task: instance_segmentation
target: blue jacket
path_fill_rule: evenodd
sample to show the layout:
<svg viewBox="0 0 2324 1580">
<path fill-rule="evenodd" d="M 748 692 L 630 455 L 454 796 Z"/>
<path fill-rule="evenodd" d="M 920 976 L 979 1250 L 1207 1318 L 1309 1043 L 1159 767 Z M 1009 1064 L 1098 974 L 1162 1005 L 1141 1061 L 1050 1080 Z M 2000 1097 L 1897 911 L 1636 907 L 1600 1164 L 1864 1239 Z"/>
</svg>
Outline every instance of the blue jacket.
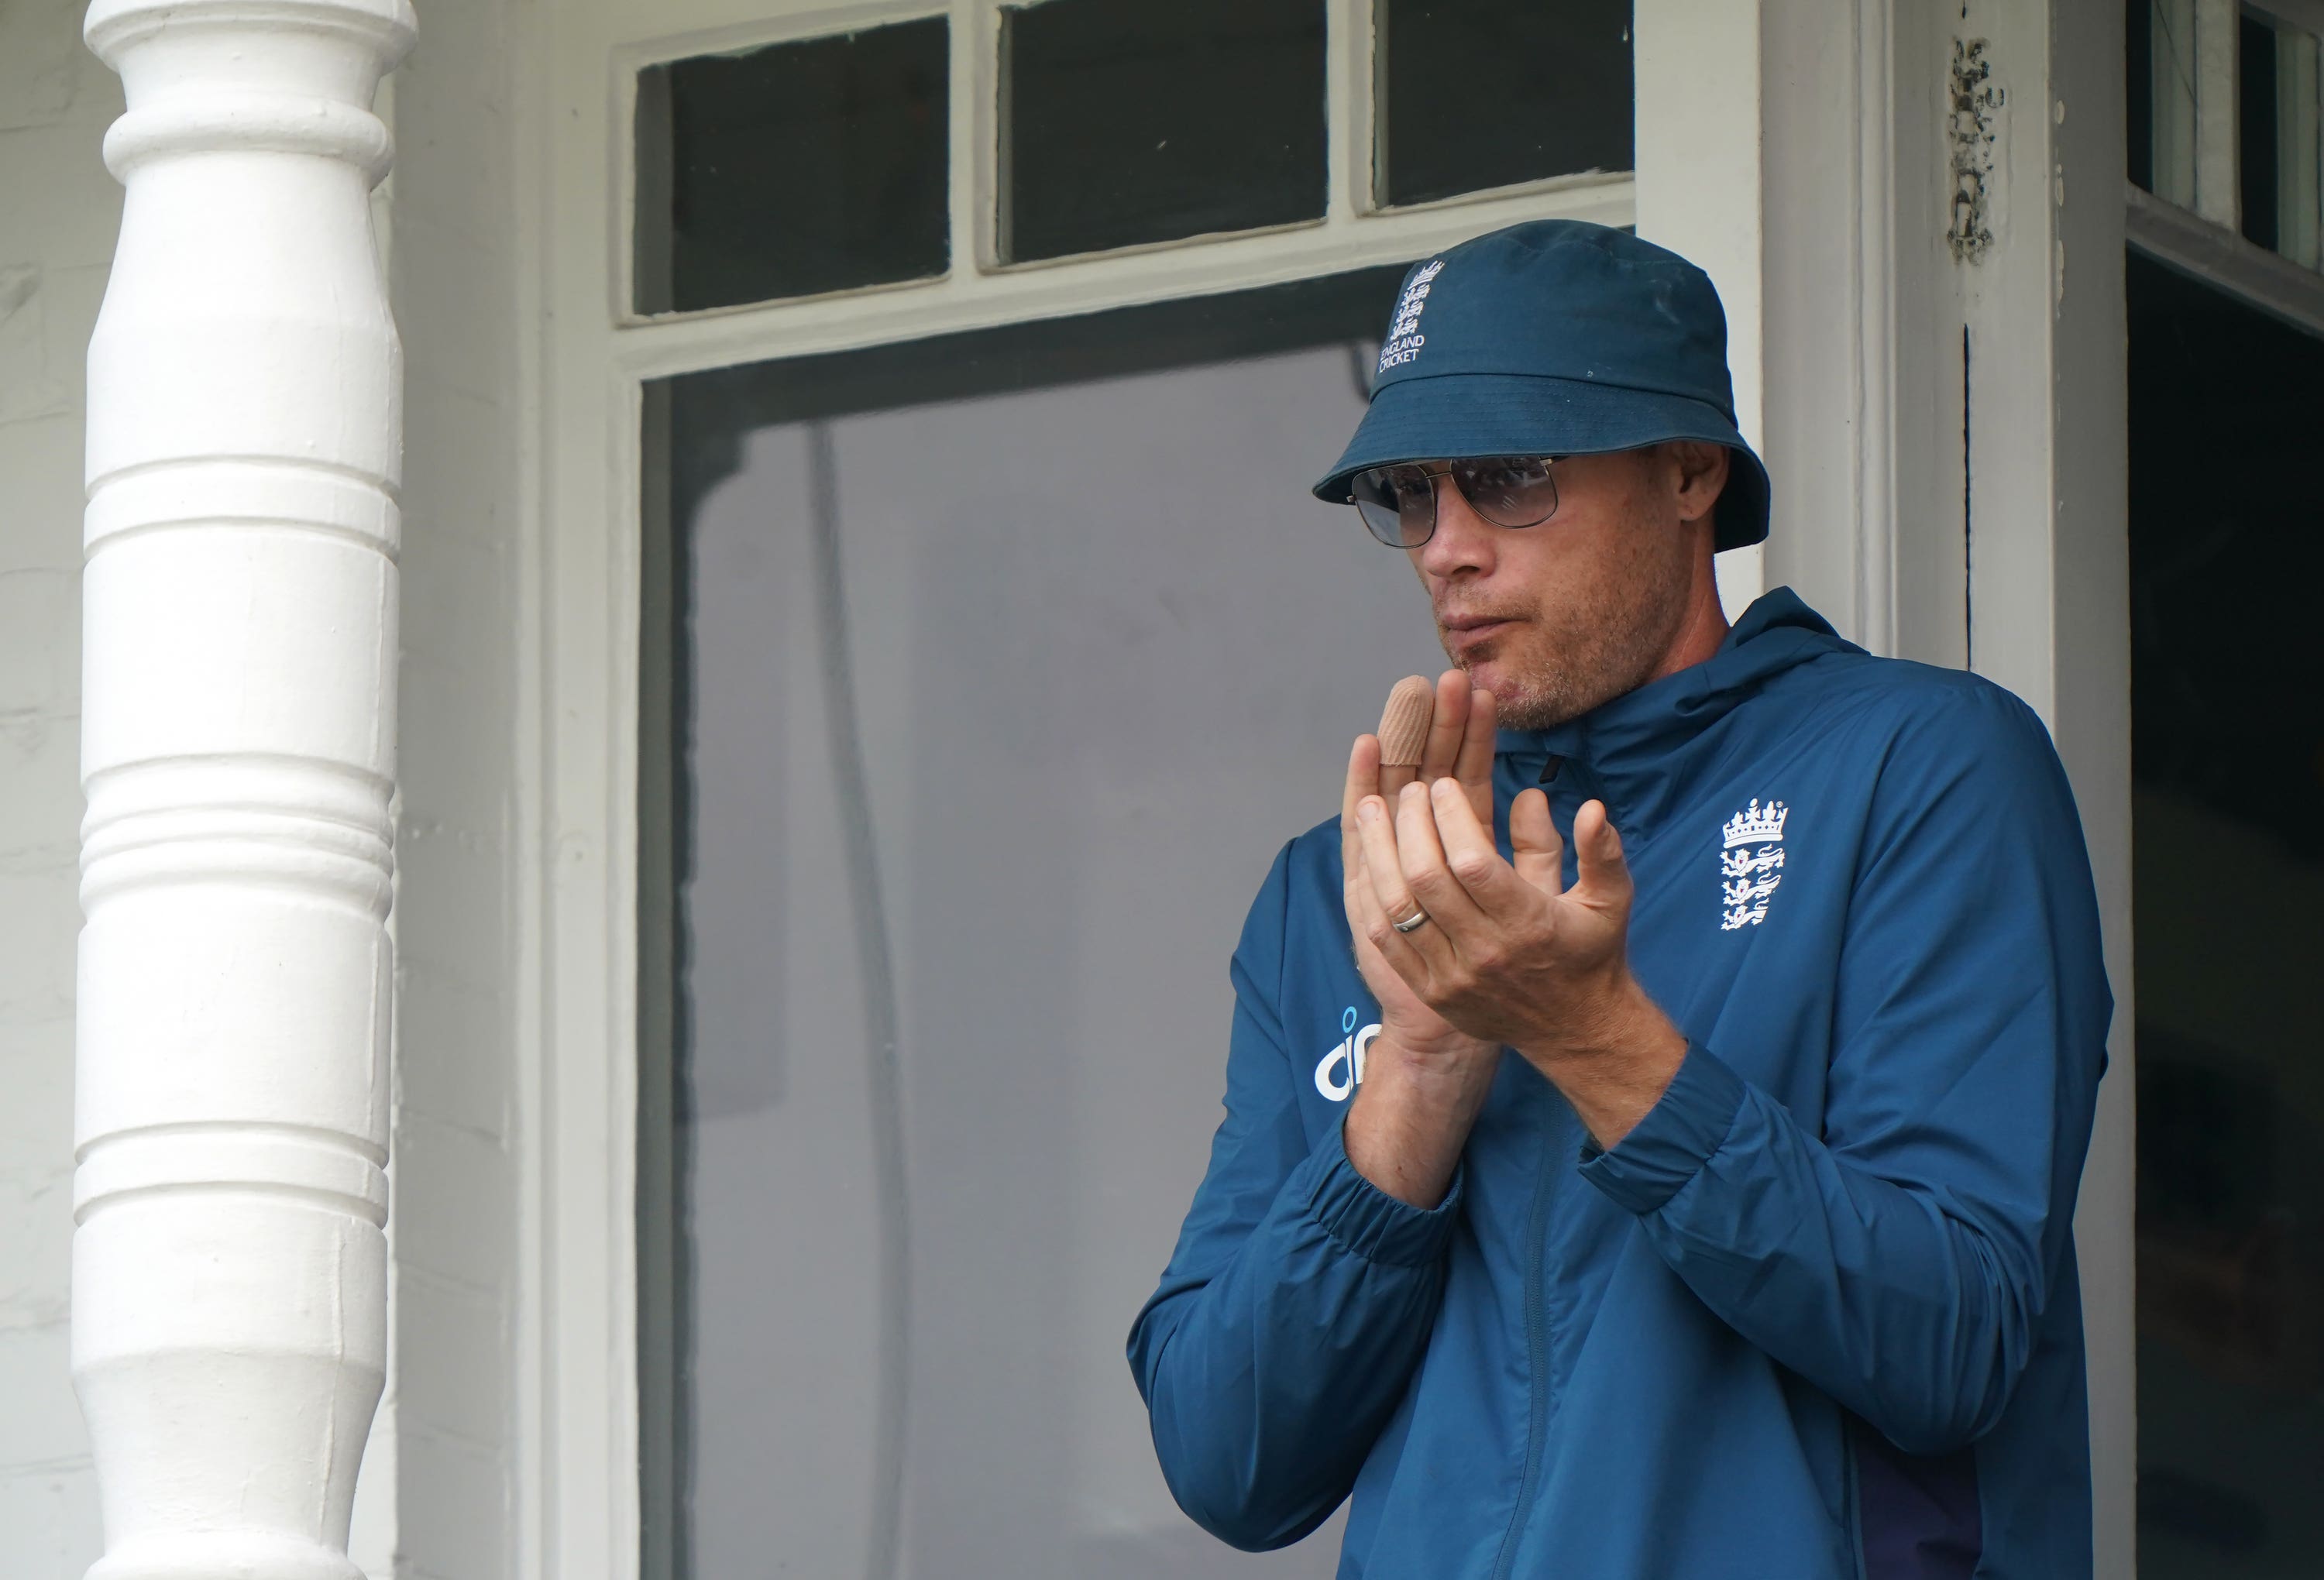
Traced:
<svg viewBox="0 0 2324 1580">
<path fill-rule="evenodd" d="M 1610 1153 L 1596 1150 L 1554 1088 L 1508 1050 L 1445 1202 L 1421 1211 L 1378 1191 L 1345 1159 L 1340 1126 L 1378 1023 L 1343 922 L 1337 821 L 1293 840 L 1267 876 L 1231 961 L 1237 996 L 1223 1120 L 1174 1255 L 1128 1345 L 1166 1477 L 1185 1511 L 1223 1540 L 1250 1549 L 1293 1542 L 1351 1497 L 1342 1578 L 2072 1580 L 2091 1571 L 2083 1330 L 2070 1228 L 2111 1008 L 2086 851 L 2069 786 L 2042 722 L 2011 694 L 1971 675 L 1869 657 L 1782 589 L 1756 602 L 1713 657 L 1550 730 L 1502 732 L 1495 773 L 1499 836 L 1517 791 L 1545 780 L 1562 831 L 1588 798 L 1607 802 L 1638 886 L 1628 940 L 1633 970 L 1691 1043 L 1658 1106 Z"/>
</svg>

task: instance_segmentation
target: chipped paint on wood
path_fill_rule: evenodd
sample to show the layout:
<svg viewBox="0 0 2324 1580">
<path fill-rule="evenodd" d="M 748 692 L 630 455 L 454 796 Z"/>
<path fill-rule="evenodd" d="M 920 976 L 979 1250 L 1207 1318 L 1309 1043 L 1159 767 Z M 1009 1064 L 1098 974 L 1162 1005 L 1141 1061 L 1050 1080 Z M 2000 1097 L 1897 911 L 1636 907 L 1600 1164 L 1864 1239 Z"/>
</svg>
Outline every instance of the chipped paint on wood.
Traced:
<svg viewBox="0 0 2324 1580">
<path fill-rule="evenodd" d="M 1979 263 L 1995 241 L 1997 158 L 2000 115 L 2006 103 L 2006 89 L 1995 80 L 1986 39 L 1954 39 L 1951 56 L 1947 142 L 1951 173 L 1950 214 L 1946 239 L 1957 262 Z"/>
</svg>

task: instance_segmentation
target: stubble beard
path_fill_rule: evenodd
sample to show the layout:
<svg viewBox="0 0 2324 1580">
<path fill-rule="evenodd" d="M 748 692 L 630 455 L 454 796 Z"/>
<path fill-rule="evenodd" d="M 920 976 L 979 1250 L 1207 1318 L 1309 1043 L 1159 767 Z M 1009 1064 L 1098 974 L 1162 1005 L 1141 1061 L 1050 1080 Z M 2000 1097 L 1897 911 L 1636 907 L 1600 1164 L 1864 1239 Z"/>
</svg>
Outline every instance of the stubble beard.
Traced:
<svg viewBox="0 0 2324 1580">
<path fill-rule="evenodd" d="M 1576 590 L 1554 607 L 1540 607 L 1513 632 L 1471 648 L 1452 661 L 1465 671 L 1480 663 L 1495 663 L 1501 672 L 1493 686 L 1499 725 L 1520 730 L 1542 730 L 1571 721 L 1649 682 L 1668 655 L 1685 619 L 1692 570 L 1678 532 L 1647 530 L 1633 537 L 1637 551 L 1612 567 L 1597 586 Z"/>
</svg>

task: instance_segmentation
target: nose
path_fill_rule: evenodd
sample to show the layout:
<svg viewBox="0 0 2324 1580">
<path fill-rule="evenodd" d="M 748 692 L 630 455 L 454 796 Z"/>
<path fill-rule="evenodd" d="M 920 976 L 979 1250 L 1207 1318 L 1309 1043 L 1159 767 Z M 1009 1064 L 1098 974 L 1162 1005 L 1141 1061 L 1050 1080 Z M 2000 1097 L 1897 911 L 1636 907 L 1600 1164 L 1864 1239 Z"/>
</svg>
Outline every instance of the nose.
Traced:
<svg viewBox="0 0 2324 1580">
<path fill-rule="evenodd" d="M 1492 570 L 1498 528 L 1476 514 L 1448 473 L 1434 477 L 1435 524 L 1430 539 L 1411 552 L 1416 569 L 1430 579 L 1449 580 L 1464 573 L 1485 574 Z"/>
</svg>

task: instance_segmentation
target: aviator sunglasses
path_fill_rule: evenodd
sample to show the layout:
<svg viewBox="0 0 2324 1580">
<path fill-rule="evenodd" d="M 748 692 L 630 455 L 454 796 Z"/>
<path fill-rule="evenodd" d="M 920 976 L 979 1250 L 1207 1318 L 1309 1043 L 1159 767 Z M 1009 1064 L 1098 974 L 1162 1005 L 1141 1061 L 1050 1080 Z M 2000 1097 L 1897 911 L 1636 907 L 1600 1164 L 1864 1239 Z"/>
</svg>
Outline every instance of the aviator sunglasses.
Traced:
<svg viewBox="0 0 2324 1580">
<path fill-rule="evenodd" d="M 1347 501 L 1354 506 L 1372 536 L 1386 546 L 1408 549 L 1422 546 L 1432 537 L 1436 523 L 1435 477 L 1449 476 L 1469 507 L 1488 523 L 1508 528 L 1530 528 L 1547 520 L 1558 508 L 1559 494 L 1551 469 L 1558 457 L 1508 455 L 1456 460 L 1436 469 L 1406 463 L 1370 468 L 1354 474 Z"/>
</svg>

